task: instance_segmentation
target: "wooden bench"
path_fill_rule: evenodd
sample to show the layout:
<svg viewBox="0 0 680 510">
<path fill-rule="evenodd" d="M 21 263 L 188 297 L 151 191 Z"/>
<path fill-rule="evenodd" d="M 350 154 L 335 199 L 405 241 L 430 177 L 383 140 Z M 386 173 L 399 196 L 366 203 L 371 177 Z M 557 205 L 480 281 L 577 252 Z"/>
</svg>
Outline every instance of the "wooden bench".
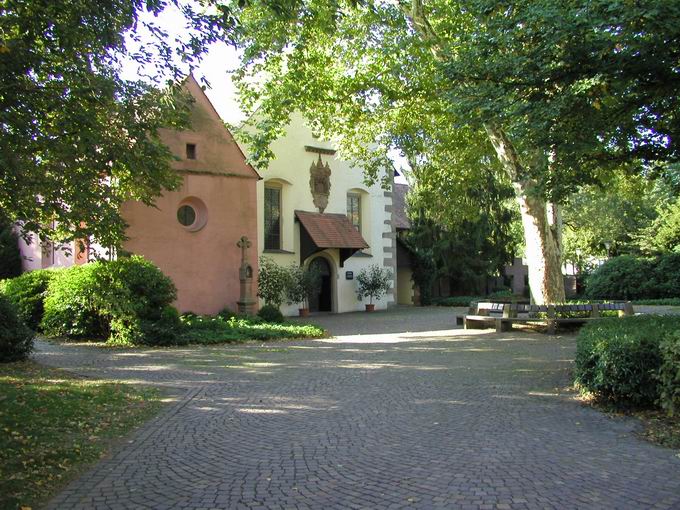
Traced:
<svg viewBox="0 0 680 510">
<path fill-rule="evenodd" d="M 554 335 L 557 325 L 569 323 L 574 324 L 581 324 L 601 318 L 601 312 L 610 311 L 616 311 L 619 316 L 628 316 L 634 314 L 632 303 L 628 302 L 599 304 L 598 303 L 584 304 L 534 305 L 481 302 L 470 307 L 469 312 L 464 318 L 463 324 L 465 329 L 495 327 L 497 332 L 509 331 L 514 323 L 521 323 L 544 322 L 548 327 L 548 332 Z"/>
</svg>

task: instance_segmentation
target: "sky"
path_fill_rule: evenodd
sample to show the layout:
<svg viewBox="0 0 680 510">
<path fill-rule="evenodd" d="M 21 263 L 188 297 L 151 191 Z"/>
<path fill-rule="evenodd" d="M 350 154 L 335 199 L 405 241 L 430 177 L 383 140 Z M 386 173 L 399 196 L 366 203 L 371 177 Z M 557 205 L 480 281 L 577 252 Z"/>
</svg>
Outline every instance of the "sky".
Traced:
<svg viewBox="0 0 680 510">
<path fill-rule="evenodd" d="M 231 72 L 237 69 L 240 63 L 239 53 L 235 48 L 224 43 L 216 43 L 211 46 L 198 67 L 193 73 L 195 78 L 203 85 L 201 78 L 205 78 L 210 86 L 204 90 L 206 94 L 222 119 L 228 124 L 237 125 L 246 119 L 239 107 L 236 88 L 231 80 Z M 180 38 L 186 30 L 184 16 L 172 5 L 166 8 L 155 20 L 150 13 L 143 13 L 141 18 L 149 21 L 153 21 L 167 31 L 169 38 Z M 124 65 L 122 75 L 126 79 L 139 79 L 138 67 L 131 62 Z M 393 153 L 392 158 L 397 168 L 406 168 L 409 164 L 397 153 Z M 136 44 L 129 37 L 126 42 L 129 50 L 134 51 Z M 401 183 L 406 183 L 406 179 L 399 175 L 394 181 Z M 146 37 L 142 34 L 142 40 Z"/>
</svg>

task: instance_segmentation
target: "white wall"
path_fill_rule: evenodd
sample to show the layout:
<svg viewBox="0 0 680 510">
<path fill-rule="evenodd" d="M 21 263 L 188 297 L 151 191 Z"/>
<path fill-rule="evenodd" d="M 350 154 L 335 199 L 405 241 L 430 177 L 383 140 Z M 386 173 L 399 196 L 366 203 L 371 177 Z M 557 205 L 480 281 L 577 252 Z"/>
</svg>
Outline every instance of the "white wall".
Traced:
<svg viewBox="0 0 680 510">
<path fill-rule="evenodd" d="M 258 240 L 259 254 L 270 258 L 280 265 L 299 264 L 299 224 L 295 222 L 294 210 L 320 212 L 314 205 L 309 183 L 311 165 L 318 160 L 319 154 L 305 151 L 305 146 L 333 149 L 332 143 L 313 137 L 300 116 L 296 115 L 289 126 L 286 135 L 272 144 L 272 149 L 276 157 L 270 164 L 268 169 L 260 172 L 263 178 L 258 184 L 257 192 L 258 208 Z M 338 249 L 323 250 L 325 254 L 332 259 L 335 273 L 335 287 L 334 312 L 362 311 L 367 300 L 359 301 L 356 294 L 356 280 L 345 280 L 345 272 L 352 271 L 355 279 L 360 270 L 374 264 L 384 266 L 385 257 L 392 258 L 394 240 L 391 223 L 384 220 L 391 220 L 391 214 L 385 209 L 392 204 L 391 194 L 386 194 L 379 184 L 365 186 L 362 170 L 334 156 L 325 154 L 320 156 L 324 163 L 328 162 L 331 169 L 329 203 L 324 212 L 346 214 L 346 198 L 348 190 L 361 193 L 361 233 L 370 248 L 363 251 L 371 257 L 354 256 L 344 262 L 344 267 L 339 267 Z M 281 249 L 291 253 L 272 253 L 264 250 L 264 188 L 267 183 L 274 183 L 282 187 L 281 204 Z M 383 309 L 395 301 L 394 292 L 390 292 L 376 303 L 376 309 Z M 297 314 L 297 305 L 285 306 L 281 310 L 288 315 Z"/>
</svg>

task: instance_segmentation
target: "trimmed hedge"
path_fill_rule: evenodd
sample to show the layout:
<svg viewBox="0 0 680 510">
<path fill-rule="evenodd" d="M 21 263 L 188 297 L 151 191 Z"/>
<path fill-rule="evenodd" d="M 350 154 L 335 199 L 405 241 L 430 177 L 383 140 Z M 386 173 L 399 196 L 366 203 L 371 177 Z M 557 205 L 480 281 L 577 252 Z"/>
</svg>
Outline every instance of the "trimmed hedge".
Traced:
<svg viewBox="0 0 680 510">
<path fill-rule="evenodd" d="M 680 352 L 677 336 L 680 329 L 680 317 L 652 315 L 606 319 L 588 324 L 582 328 L 577 339 L 575 382 L 584 391 L 622 406 L 647 407 L 658 405 L 672 412 L 678 405 L 677 399 L 680 392 L 680 376 L 678 376 Z"/>
<path fill-rule="evenodd" d="M 153 264 L 138 255 L 111 261 L 99 261 L 62 270 L 50 283 L 45 304 L 45 311 L 41 325 L 47 334 L 56 336 L 101 338 L 117 344 L 167 345 L 175 343 L 175 337 L 181 327 L 178 313 L 170 306 L 176 297 L 176 289 L 172 281 Z"/>
<path fill-rule="evenodd" d="M 23 322 L 20 318 L 14 304 L 4 296 L 0 295 L 0 362 L 11 362 L 26 359 L 33 349 L 33 342 L 34 334 Z"/>
<path fill-rule="evenodd" d="M 660 404 L 671 416 L 680 411 L 680 331 L 676 331 L 667 336 L 660 344 L 660 348 L 662 360 L 662 364 L 659 370 Z"/>
<path fill-rule="evenodd" d="M 619 256 L 608 260 L 591 274 L 586 281 L 586 296 L 591 299 L 640 300 L 680 298 L 680 253 L 669 253 L 653 259 L 639 258 L 628 255 Z"/>
<path fill-rule="evenodd" d="M 650 291 L 653 285 L 654 265 L 650 259 L 638 258 L 628 255 L 623 255 L 608 260 L 594 271 L 586 280 L 586 296 L 591 299 L 605 299 L 628 300 L 643 299 L 653 297 L 666 297 L 664 296 L 653 296 Z"/>
<path fill-rule="evenodd" d="M 0 293 L 4 294 L 16 307 L 20 317 L 31 329 L 38 330 L 44 311 L 44 302 L 49 283 L 59 272 L 59 270 L 45 269 L 27 272 L 17 277 L 0 282 Z"/>
</svg>

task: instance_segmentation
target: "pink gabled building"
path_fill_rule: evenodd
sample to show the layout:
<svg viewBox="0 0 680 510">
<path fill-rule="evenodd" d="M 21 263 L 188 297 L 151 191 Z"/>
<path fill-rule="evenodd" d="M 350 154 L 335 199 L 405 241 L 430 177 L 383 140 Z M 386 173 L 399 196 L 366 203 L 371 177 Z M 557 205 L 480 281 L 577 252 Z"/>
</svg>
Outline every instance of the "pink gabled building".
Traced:
<svg viewBox="0 0 680 510">
<path fill-rule="evenodd" d="M 261 177 L 247 162 L 243 153 L 196 80 L 191 75 L 184 84 L 195 100 L 191 109 L 191 128 L 183 131 L 161 130 L 161 137 L 177 159 L 171 166 L 182 176 L 182 185 L 176 191 L 165 191 L 152 208 L 134 200 L 122 205 L 121 214 L 129 225 L 123 250 L 141 255 L 153 262 L 173 280 L 178 290 L 177 308 L 182 312 L 214 314 L 226 307 L 236 311 L 240 293 L 239 269 L 243 253 L 236 243 L 245 235 L 252 243 L 248 251 L 248 263 L 252 266 L 253 274 L 257 275 L 257 206 L 256 183 Z M 57 249 L 47 249 L 34 240 L 30 245 L 20 241 L 25 270 L 77 264 L 87 261 L 87 256 L 71 246 L 71 256 Z"/>
</svg>

